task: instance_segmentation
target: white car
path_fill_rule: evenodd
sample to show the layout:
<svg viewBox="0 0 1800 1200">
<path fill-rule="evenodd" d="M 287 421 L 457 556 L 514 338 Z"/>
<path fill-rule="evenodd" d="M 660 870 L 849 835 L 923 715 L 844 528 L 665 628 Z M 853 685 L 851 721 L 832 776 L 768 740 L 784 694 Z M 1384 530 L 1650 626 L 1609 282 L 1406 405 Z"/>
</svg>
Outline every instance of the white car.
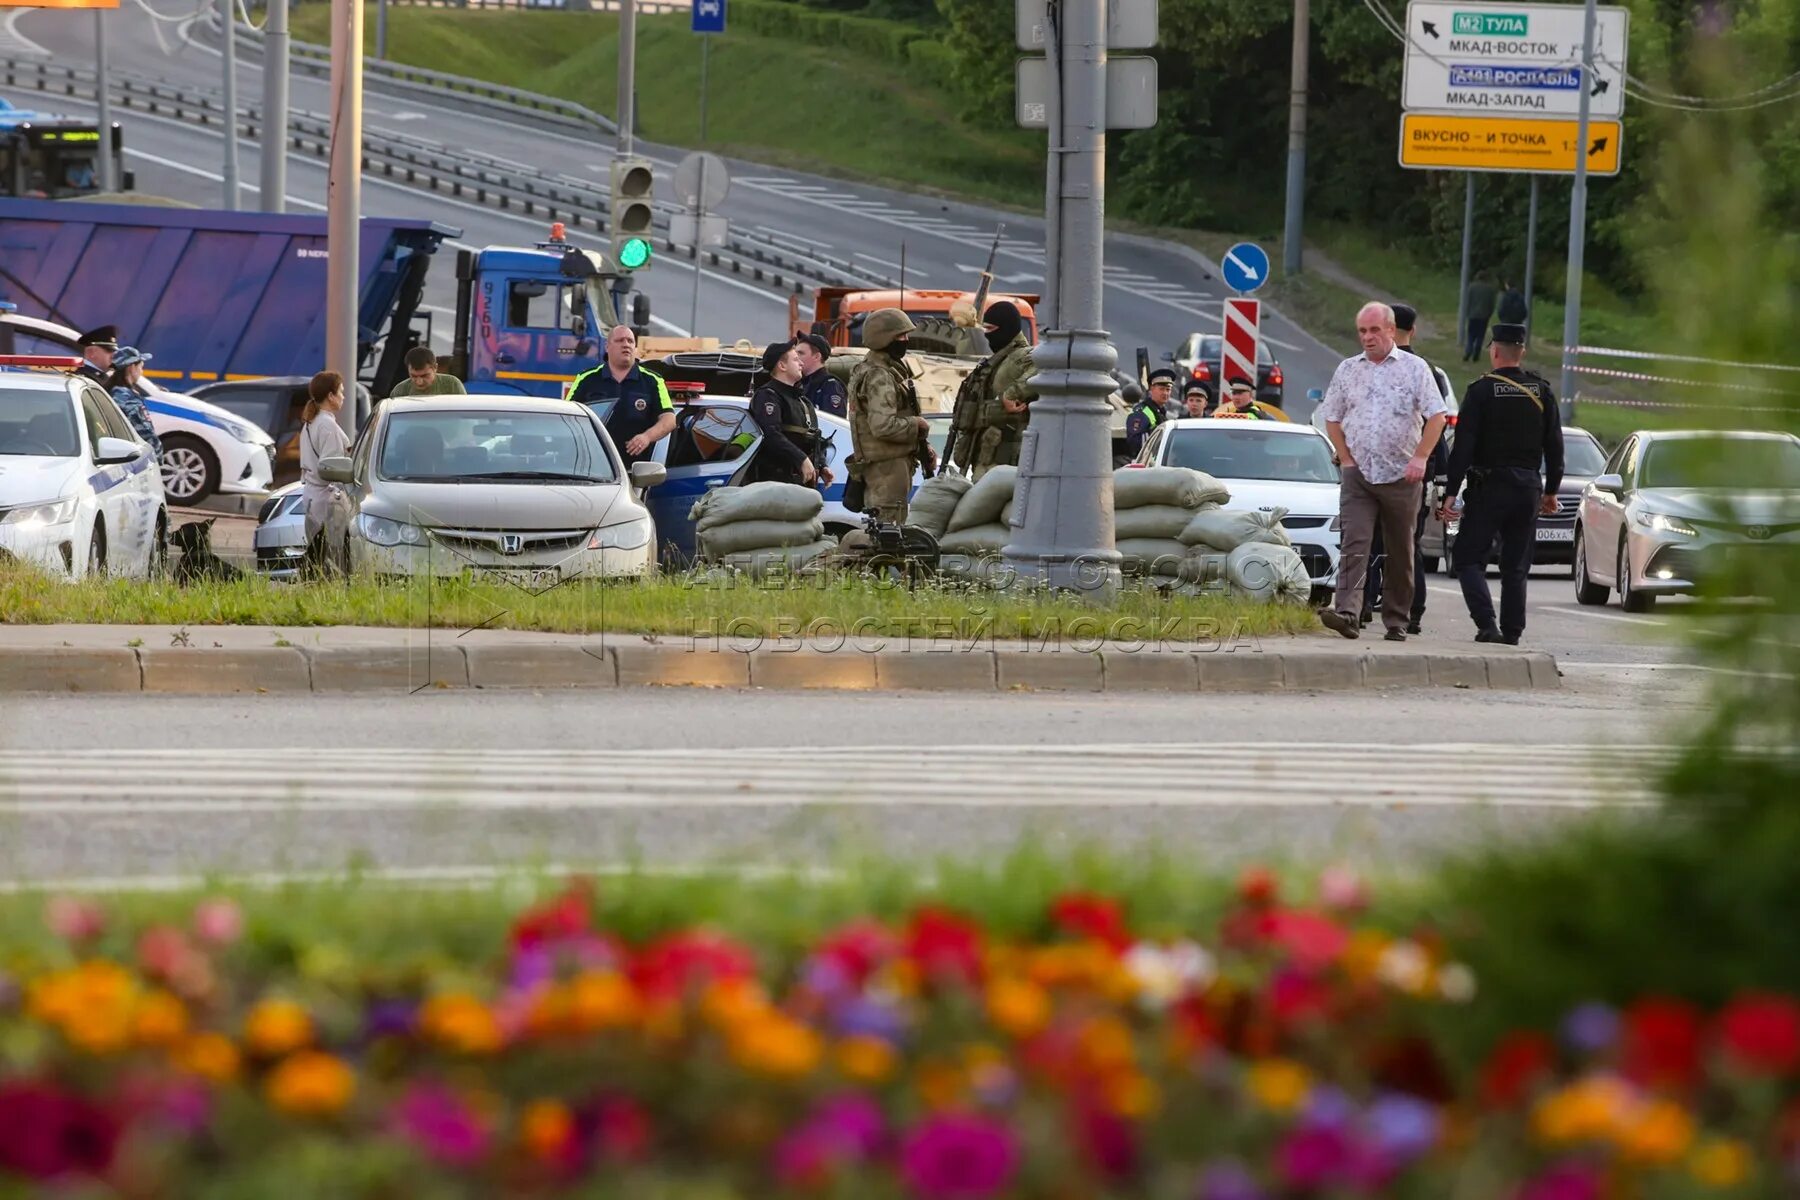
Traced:
<svg viewBox="0 0 1800 1200">
<path fill-rule="evenodd" d="M 1136 462 L 1142 466 L 1183 466 L 1208 473 L 1230 490 L 1229 508 L 1269 511 L 1278 506 L 1288 511 L 1282 522 L 1307 569 L 1316 592 L 1334 586 L 1340 551 L 1339 479 L 1328 438 L 1309 426 L 1279 421 L 1226 418 L 1191 418 L 1162 423 L 1151 433 Z"/>
<path fill-rule="evenodd" d="M 100 387 L 68 375 L 20 371 L 0 373 L 0 559 L 31 563 L 51 574 L 74 580 L 108 573 L 144 578 L 159 571 L 165 560 L 169 522 L 162 484 L 149 446 L 138 438 L 127 419 Z"/>
<path fill-rule="evenodd" d="M 262 428 L 204 400 L 166 390 L 147 373 L 142 385 L 149 394 L 144 403 L 162 446 L 161 472 L 169 504 L 189 507 L 216 493 L 261 494 L 268 490 L 273 478 L 276 450 L 274 441 Z M 13 346 L 12 355 L 81 357 L 78 331 L 59 323 L 9 313 L 0 315 L 0 328 Z M 141 347 L 154 354 L 155 346 Z"/>
</svg>

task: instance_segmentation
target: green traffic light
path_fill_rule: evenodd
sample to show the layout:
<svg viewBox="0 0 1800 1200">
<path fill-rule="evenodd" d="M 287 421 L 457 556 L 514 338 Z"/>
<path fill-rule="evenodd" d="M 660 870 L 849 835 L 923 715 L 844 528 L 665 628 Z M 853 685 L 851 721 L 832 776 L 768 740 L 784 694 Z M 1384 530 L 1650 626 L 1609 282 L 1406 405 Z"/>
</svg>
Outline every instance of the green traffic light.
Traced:
<svg viewBox="0 0 1800 1200">
<path fill-rule="evenodd" d="M 624 269 L 633 270 L 641 268 L 648 264 L 652 255 L 651 243 L 645 238 L 630 238 L 621 245 L 619 253 L 620 264 Z"/>
</svg>

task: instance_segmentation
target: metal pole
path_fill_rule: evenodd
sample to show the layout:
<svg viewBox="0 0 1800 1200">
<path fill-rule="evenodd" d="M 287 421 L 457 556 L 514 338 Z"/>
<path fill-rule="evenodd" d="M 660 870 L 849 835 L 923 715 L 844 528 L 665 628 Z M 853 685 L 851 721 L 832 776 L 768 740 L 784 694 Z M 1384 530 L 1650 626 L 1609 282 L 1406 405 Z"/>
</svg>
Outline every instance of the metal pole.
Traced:
<svg viewBox="0 0 1800 1200">
<path fill-rule="evenodd" d="M 1573 421 L 1575 349 L 1580 343 L 1580 315 L 1582 280 L 1584 266 L 1591 89 L 1590 82 L 1593 76 L 1593 46 L 1597 17 L 1597 0 L 1585 0 L 1584 29 L 1575 172 L 1570 204 L 1569 242 L 1561 371 L 1558 390 L 1564 421 Z"/>
<path fill-rule="evenodd" d="M 699 35 L 702 40 L 699 117 L 699 141 L 703 149 L 707 139 L 708 93 L 709 65 L 711 34 L 703 33 Z M 704 163 L 701 174 L 704 178 Z"/>
<path fill-rule="evenodd" d="M 377 10 L 377 23 L 375 47 L 375 59 L 380 60 L 387 60 L 388 6 L 388 0 L 379 0 Z"/>
<path fill-rule="evenodd" d="M 1065 0 L 1061 5 L 1061 104 L 1049 132 L 1053 153 L 1061 146 L 1059 223 L 1055 228 L 1060 259 L 1055 326 L 1031 353 L 1040 398 L 1032 404 L 1029 424 L 1020 444 L 1012 539 L 1002 552 L 1012 578 L 1027 585 L 1046 585 L 1101 599 L 1117 593 L 1120 559 L 1114 546 L 1110 425 L 1116 353 L 1102 327 L 1103 295 L 1107 0 Z"/>
<path fill-rule="evenodd" d="M 98 187 L 103 194 L 118 190 L 119 181 L 116 177 L 111 124 L 109 58 L 103 9 L 95 9 L 94 15 L 97 91 L 97 123 L 100 140 L 96 157 Z"/>
<path fill-rule="evenodd" d="M 362 155 L 362 68 L 363 0 L 332 0 L 331 147 L 328 181 L 328 225 L 327 368 L 342 373 L 349 395 L 354 395 L 358 365 L 360 174 Z M 356 434 L 356 405 L 346 403 L 338 418 L 348 434 Z"/>
<path fill-rule="evenodd" d="M 1061 55 L 1065 9 L 1064 0 L 1047 0 L 1046 13 L 1048 40 L 1046 58 L 1050 78 L 1047 105 L 1048 146 L 1046 173 L 1045 271 L 1042 303 L 1037 313 L 1040 331 L 1057 327 L 1061 311 L 1058 299 L 1061 274 L 1060 263 L 1061 192 L 1062 188 L 1062 145 L 1061 134 L 1063 75 Z"/>
<path fill-rule="evenodd" d="M 703 156 L 700 161 L 698 197 L 695 207 L 695 231 L 693 248 L 694 276 L 689 329 L 690 335 L 698 329 L 698 309 L 702 273 L 699 260 L 700 248 L 704 229 L 707 161 Z"/>
<path fill-rule="evenodd" d="M 635 56 L 636 0 L 619 0 L 619 33 L 617 146 L 619 155 L 633 154 L 635 114 Z"/>
<path fill-rule="evenodd" d="M 288 0 L 268 0 L 263 63 L 263 82 L 264 86 L 260 201 L 264 211 L 279 213 L 285 211 L 285 171 L 287 147 L 289 61 Z"/>
<path fill-rule="evenodd" d="M 1467 328 L 1470 317 L 1468 310 L 1468 294 L 1471 276 L 1471 260 L 1472 230 L 1475 201 L 1475 175 L 1471 172 L 1466 174 L 1465 209 L 1462 239 L 1457 328 L 1458 345 L 1464 349 L 1461 357 L 1466 357 L 1466 346 Z"/>
<path fill-rule="evenodd" d="M 1302 254 L 1308 76 L 1309 30 L 1309 0 L 1295 0 L 1290 93 L 1289 140 L 1284 231 L 1284 271 L 1289 275 L 1298 275 L 1302 269 Z"/>
<path fill-rule="evenodd" d="M 220 0 L 219 9 L 223 42 L 223 107 L 225 112 L 222 174 L 224 195 L 223 206 L 226 211 L 238 211 L 240 200 L 237 131 L 237 115 L 235 65 L 235 0 Z"/>
<path fill-rule="evenodd" d="M 1540 190 L 1541 178 L 1534 174 L 1530 181 L 1526 259 L 1523 285 L 1527 314 L 1526 323 L 1529 331 L 1532 320 L 1532 309 L 1534 289 L 1536 248 L 1538 225 Z"/>
</svg>

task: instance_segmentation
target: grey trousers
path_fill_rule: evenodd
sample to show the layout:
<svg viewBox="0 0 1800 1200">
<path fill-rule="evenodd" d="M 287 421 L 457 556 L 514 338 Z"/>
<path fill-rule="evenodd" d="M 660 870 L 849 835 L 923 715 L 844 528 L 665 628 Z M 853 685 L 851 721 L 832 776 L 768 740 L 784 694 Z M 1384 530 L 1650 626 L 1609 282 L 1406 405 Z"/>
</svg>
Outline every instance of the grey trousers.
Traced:
<svg viewBox="0 0 1800 1200">
<path fill-rule="evenodd" d="M 1366 481 L 1356 467 L 1344 467 L 1340 477 L 1341 549 L 1333 608 L 1355 620 L 1361 609 L 1374 532 L 1379 522 L 1385 547 L 1382 617 L 1385 628 L 1403 630 L 1409 621 L 1414 586 L 1424 586 L 1424 580 L 1414 580 L 1414 531 L 1424 483 L 1401 480 L 1377 485 Z"/>
</svg>

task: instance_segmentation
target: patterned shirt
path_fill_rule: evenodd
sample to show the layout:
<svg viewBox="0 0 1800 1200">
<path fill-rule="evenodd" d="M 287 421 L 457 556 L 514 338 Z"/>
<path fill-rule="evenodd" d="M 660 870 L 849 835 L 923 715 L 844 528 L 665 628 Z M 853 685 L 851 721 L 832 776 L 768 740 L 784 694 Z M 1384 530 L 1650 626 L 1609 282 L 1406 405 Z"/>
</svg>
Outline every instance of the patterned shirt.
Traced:
<svg viewBox="0 0 1800 1200">
<path fill-rule="evenodd" d="M 1362 353 L 1344 360 L 1336 369 L 1319 410 L 1324 421 L 1340 423 L 1346 444 L 1361 475 L 1368 483 L 1381 484 L 1403 480 L 1408 461 L 1417 453 L 1424 421 L 1448 412 L 1430 369 L 1423 359 L 1397 348 L 1377 364 Z"/>
</svg>

